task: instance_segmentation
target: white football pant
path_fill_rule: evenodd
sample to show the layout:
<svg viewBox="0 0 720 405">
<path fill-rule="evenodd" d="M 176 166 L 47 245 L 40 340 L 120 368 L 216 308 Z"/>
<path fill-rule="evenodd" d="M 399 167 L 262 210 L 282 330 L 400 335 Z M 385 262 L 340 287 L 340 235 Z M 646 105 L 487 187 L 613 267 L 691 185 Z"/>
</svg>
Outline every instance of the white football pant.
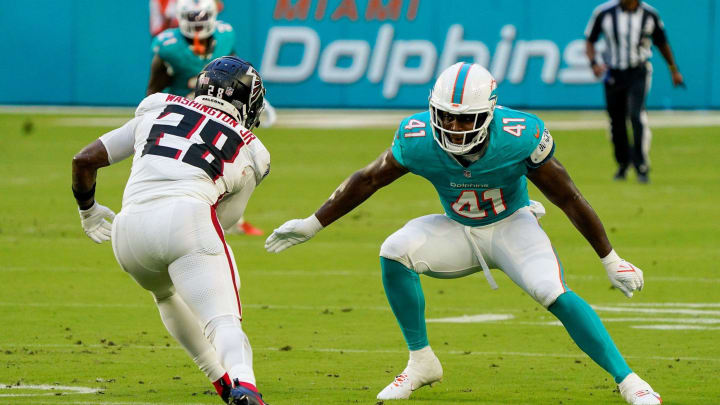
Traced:
<svg viewBox="0 0 720 405">
<path fill-rule="evenodd" d="M 255 378 L 252 368 L 252 352 L 248 339 L 241 327 L 241 305 L 238 293 L 239 278 L 230 246 L 225 243 L 223 231 L 216 217 L 214 208 L 201 201 L 187 197 L 174 197 L 161 199 L 124 208 L 116 217 L 113 223 L 112 243 L 116 258 L 120 265 L 141 286 L 153 294 L 166 328 L 185 349 L 211 381 L 215 381 L 227 371 L 231 378 L 255 384 Z"/>
<path fill-rule="evenodd" d="M 490 225 L 474 227 L 467 227 L 443 215 L 438 214 L 428 215 L 411 220 L 405 226 L 388 237 L 381 247 L 380 256 L 397 261 L 418 273 L 437 278 L 457 278 L 482 270 L 480 261 L 471 243 L 475 244 L 488 266 L 502 270 L 516 284 L 543 306 L 547 308 L 563 293 L 567 291 L 567 287 L 564 283 L 562 269 L 549 239 L 528 206 L 520 209 L 508 217 Z"/>
</svg>

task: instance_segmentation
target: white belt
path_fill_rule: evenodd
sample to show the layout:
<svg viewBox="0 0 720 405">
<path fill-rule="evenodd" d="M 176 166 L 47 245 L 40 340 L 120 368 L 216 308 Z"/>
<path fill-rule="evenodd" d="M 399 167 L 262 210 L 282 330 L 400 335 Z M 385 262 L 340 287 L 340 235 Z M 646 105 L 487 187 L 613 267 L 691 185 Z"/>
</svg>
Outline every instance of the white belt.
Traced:
<svg viewBox="0 0 720 405">
<path fill-rule="evenodd" d="M 480 263 L 484 273 L 485 277 L 489 284 L 492 289 L 498 289 L 498 286 L 490 272 L 489 267 L 483 257 L 481 252 L 470 231 L 471 227 L 467 226 L 463 226 L 466 236 L 472 247 L 476 257 Z"/>
</svg>

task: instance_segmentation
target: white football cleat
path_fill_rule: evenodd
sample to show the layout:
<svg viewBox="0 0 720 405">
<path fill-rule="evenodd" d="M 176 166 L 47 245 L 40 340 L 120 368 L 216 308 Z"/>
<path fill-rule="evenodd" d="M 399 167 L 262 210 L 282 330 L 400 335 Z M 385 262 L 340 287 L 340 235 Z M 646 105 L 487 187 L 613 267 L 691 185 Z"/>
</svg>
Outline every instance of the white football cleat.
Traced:
<svg viewBox="0 0 720 405">
<path fill-rule="evenodd" d="M 407 366 L 402 373 L 395 377 L 394 381 L 387 386 L 377 395 L 377 399 L 381 400 L 400 399 L 408 399 L 414 390 L 416 390 L 425 385 L 429 385 L 441 381 L 443 373 L 442 367 L 439 360 L 432 351 L 429 346 L 420 350 L 412 352 Z"/>
<path fill-rule="evenodd" d="M 662 400 L 660 394 L 654 391 L 648 383 L 643 380 L 635 373 L 631 373 L 618 385 L 619 391 L 628 404 L 635 405 L 658 405 L 662 403 Z"/>
</svg>

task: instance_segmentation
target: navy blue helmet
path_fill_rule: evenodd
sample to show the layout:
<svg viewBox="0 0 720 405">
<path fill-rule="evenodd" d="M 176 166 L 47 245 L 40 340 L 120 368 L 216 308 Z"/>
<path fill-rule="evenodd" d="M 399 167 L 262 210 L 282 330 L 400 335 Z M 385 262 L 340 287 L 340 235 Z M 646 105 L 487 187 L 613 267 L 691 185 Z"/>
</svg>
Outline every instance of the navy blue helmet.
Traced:
<svg viewBox="0 0 720 405">
<path fill-rule="evenodd" d="M 237 111 L 237 119 L 247 130 L 259 125 L 259 118 L 264 106 L 265 89 L 261 78 L 258 73 L 250 63 L 234 56 L 225 56 L 211 61 L 198 76 L 195 91 L 195 98 L 208 101 L 205 96 L 219 99 L 231 104 Z M 217 102 L 217 108 L 223 110 L 222 102 Z"/>
</svg>

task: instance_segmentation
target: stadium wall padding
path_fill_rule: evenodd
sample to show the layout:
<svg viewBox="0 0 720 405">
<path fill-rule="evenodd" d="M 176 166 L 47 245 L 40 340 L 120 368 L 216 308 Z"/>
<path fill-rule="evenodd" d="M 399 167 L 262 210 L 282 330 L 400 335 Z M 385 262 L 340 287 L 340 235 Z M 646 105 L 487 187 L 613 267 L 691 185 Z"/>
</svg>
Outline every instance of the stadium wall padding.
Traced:
<svg viewBox="0 0 720 405">
<path fill-rule="evenodd" d="M 237 55 L 254 62 L 265 79 L 270 101 L 278 107 L 382 108 L 426 108 L 430 86 L 443 67 L 454 60 L 479 60 L 495 74 L 499 83 L 499 104 L 525 108 L 604 108 L 601 84 L 593 80 L 584 55 L 583 31 L 593 10 L 602 1 L 472 0 L 225 0 L 225 8 L 219 18 L 232 24 L 237 34 Z M 148 1 L 30 0 L 5 2 L 0 17 L 0 33 L 4 37 L 0 70 L 0 104 L 91 105 L 132 106 L 144 97 L 151 57 Z M 669 72 L 658 50 L 653 48 L 654 75 L 647 107 L 655 109 L 720 109 L 720 8 L 715 0 L 692 0 L 692 6 L 676 0 L 656 0 L 648 2 L 660 12 L 677 60 L 687 84 L 687 89 L 674 89 L 671 84 Z"/>
</svg>

